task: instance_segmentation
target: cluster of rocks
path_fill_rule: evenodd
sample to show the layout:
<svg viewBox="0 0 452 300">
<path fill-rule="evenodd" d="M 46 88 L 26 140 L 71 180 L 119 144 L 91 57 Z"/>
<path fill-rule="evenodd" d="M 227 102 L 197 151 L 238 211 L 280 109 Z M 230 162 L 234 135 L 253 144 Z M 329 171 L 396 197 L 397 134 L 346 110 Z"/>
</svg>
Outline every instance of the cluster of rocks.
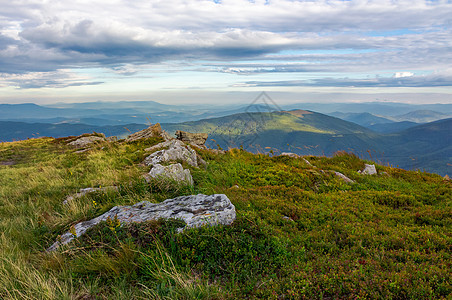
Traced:
<svg viewBox="0 0 452 300">
<path fill-rule="evenodd" d="M 206 162 L 200 157 L 197 154 L 190 146 L 179 140 L 170 140 L 146 149 L 147 152 L 156 151 L 146 157 L 143 163 L 147 166 L 151 166 L 152 168 L 146 176 L 147 179 L 152 178 L 165 181 L 173 181 L 179 184 L 193 185 L 193 179 L 189 169 L 184 169 L 180 162 L 182 162 L 196 168 L 200 165 L 206 166 Z M 161 165 L 166 163 L 173 163 L 167 166 Z M 162 150 L 155 151 L 155 150 L 160 149 Z"/>
<path fill-rule="evenodd" d="M 161 203 L 157 204 L 144 201 L 131 206 L 116 206 L 109 211 L 91 220 L 79 223 L 73 226 L 70 232 L 63 234 L 47 251 L 52 251 L 82 235 L 90 228 L 96 225 L 100 222 L 115 218 L 122 224 L 133 222 L 141 222 L 163 218 L 176 218 L 186 221 L 186 228 L 197 227 L 204 225 L 231 224 L 236 216 L 235 207 L 225 195 L 221 194 L 207 195 L 199 194 L 197 195 L 177 197 L 173 199 L 168 199 Z M 177 139 L 172 138 L 161 128 L 160 124 L 155 124 L 128 137 L 124 142 L 131 142 L 156 137 L 162 137 L 165 141 L 144 150 L 152 153 L 144 159 L 143 164 L 151 167 L 149 173 L 145 175 L 146 181 L 155 180 L 159 183 L 163 181 L 171 183 L 193 186 L 194 182 L 189 169 L 184 169 L 183 164 L 196 168 L 201 165 L 206 167 L 206 162 L 191 147 L 205 148 L 207 134 L 197 134 L 181 131 L 176 132 Z M 84 148 L 91 144 L 106 141 L 106 137 L 95 134 L 78 137 L 68 144 L 78 148 Z M 86 188 L 73 195 L 67 197 L 64 204 L 93 192 L 117 191 L 117 187 L 106 187 L 102 188 Z M 372 175 L 377 174 L 375 166 L 366 164 L 364 169 L 358 172 L 364 175 Z M 284 152 L 279 155 L 295 158 L 302 158 L 305 163 L 313 168 L 317 168 L 305 158 L 293 153 Z M 350 183 L 356 182 L 339 172 L 319 170 L 323 173 L 329 172 L 340 178 L 345 182 Z M 284 216 L 286 220 L 293 221 L 290 217 Z"/>
<path fill-rule="evenodd" d="M 122 224 L 133 222 L 141 222 L 163 218 L 174 218 L 183 220 L 186 224 L 185 228 L 197 227 L 205 225 L 215 225 L 220 224 L 229 225 L 235 220 L 236 214 L 235 208 L 226 195 L 222 194 L 207 195 L 200 194 L 196 195 L 177 197 L 173 199 L 169 199 L 157 204 L 144 201 L 131 206 L 116 206 L 106 213 L 91 220 L 79 223 L 73 226 L 70 231 L 65 233 L 51 246 L 46 250 L 53 251 L 70 242 L 76 237 L 83 235 L 88 229 L 103 221 L 116 218 Z M 181 131 L 176 132 L 178 139 L 172 138 L 157 124 L 129 136 L 125 141 L 131 142 L 158 136 L 162 137 L 166 141 L 144 150 L 152 153 L 145 158 L 143 164 L 152 167 L 149 173 L 144 176 L 149 181 L 153 179 L 159 182 L 163 181 L 189 185 L 193 186 L 194 182 L 189 169 L 184 169 L 181 162 L 196 168 L 201 165 L 206 167 L 206 162 L 192 149 L 190 145 L 201 148 L 205 148 L 204 144 L 207 139 L 207 134 L 193 134 Z M 102 188 L 88 188 L 82 189 L 77 193 L 66 198 L 65 203 L 95 192 L 117 191 L 117 187 L 104 187 Z M 86 147 L 89 143 L 86 136 L 74 140 L 72 146 Z M 100 137 L 98 139 L 89 137 L 90 144 L 105 139 Z"/>
</svg>

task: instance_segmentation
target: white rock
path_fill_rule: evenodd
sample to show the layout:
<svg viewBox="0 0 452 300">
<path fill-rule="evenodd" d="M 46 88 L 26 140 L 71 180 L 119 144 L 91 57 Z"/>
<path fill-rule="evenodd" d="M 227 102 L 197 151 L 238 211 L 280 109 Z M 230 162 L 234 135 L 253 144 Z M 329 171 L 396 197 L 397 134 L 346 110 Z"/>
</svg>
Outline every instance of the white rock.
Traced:
<svg viewBox="0 0 452 300">
<path fill-rule="evenodd" d="M 375 166 L 376 165 L 373 165 L 365 164 L 365 168 L 361 171 L 357 171 L 361 174 L 366 175 L 373 175 L 377 174 L 377 172 Z"/>
<path fill-rule="evenodd" d="M 352 180 L 343 174 L 339 172 L 335 171 L 334 170 L 334 174 L 342 179 L 344 182 L 349 183 L 353 183 L 356 181 Z"/>
<path fill-rule="evenodd" d="M 279 155 L 281 156 L 287 156 L 295 158 L 299 158 L 300 156 L 294 153 L 288 152 L 284 152 Z"/>
<path fill-rule="evenodd" d="M 99 142 L 106 141 L 105 137 L 93 136 L 88 136 L 84 137 L 81 137 L 76 140 L 69 143 L 69 145 L 73 146 L 77 148 L 82 148 L 92 144 L 96 142 Z"/>
<path fill-rule="evenodd" d="M 155 164 L 154 166 L 148 174 L 149 177 L 157 179 L 166 180 L 172 180 L 178 183 L 182 183 L 188 185 L 193 185 L 193 179 L 191 175 L 190 170 L 184 169 L 180 163 L 176 163 L 178 164 L 174 164 L 167 166 L 163 166 L 159 164 Z"/>
<path fill-rule="evenodd" d="M 161 164 L 162 162 L 175 161 L 182 160 L 195 167 L 198 167 L 197 156 L 196 152 L 189 146 L 178 140 L 172 140 L 172 141 L 161 143 L 163 145 L 167 145 L 168 149 L 164 149 L 153 153 L 144 159 L 144 164 L 149 166 L 153 166 L 157 164 Z"/>
<path fill-rule="evenodd" d="M 166 200 L 161 203 L 156 204 L 145 201 L 140 202 L 132 206 L 115 206 L 109 211 L 98 217 L 88 221 L 78 223 L 74 227 L 77 238 L 82 236 L 86 231 L 100 222 L 105 221 L 109 218 L 113 220 L 116 216 L 121 224 L 135 222 L 141 222 L 163 218 L 167 219 L 171 218 L 180 219 L 186 222 L 186 228 L 198 227 L 206 225 L 212 226 L 220 224 L 229 225 L 235 220 L 236 216 L 235 208 L 226 195 L 222 194 L 207 195 L 199 194 L 198 195 L 184 196 Z M 74 235 L 70 232 L 66 232 L 51 246 L 46 251 L 53 251 L 70 242 L 74 239 Z"/>
</svg>

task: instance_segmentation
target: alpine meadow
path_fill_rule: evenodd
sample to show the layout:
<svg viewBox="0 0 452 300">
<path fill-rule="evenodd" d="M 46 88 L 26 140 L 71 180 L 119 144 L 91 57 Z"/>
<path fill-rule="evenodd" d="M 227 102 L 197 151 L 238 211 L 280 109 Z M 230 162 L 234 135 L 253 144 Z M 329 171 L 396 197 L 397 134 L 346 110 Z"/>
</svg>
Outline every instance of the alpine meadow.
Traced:
<svg viewBox="0 0 452 300">
<path fill-rule="evenodd" d="M 283 300 L 452 300 L 452 0 L 48 0 L 0 1 L 0 300 L 212 300 L 258 299 Z"/>
</svg>

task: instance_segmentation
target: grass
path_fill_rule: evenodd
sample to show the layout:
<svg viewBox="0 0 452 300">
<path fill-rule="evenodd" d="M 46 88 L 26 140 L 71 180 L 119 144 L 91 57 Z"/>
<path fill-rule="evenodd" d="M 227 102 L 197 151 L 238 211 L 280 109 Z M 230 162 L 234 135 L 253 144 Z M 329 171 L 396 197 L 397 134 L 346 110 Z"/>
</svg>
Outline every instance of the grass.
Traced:
<svg viewBox="0 0 452 300">
<path fill-rule="evenodd" d="M 382 166 L 377 166 L 378 176 L 364 176 L 357 173 L 368 162 L 346 152 L 340 152 L 331 158 L 312 156 L 305 157 L 313 166 L 300 159 L 249 153 L 238 149 L 232 149 L 223 155 L 204 150 L 197 150 L 208 163 L 207 169 L 190 168 L 195 182 L 194 188 L 183 188 L 172 185 L 161 187 L 156 182 L 146 183 L 141 176 L 149 169 L 139 164 L 146 155 L 143 149 L 157 143 L 158 139 L 135 143 L 104 143 L 85 153 L 77 154 L 66 144 L 67 140 L 47 138 L 0 144 L 0 161 L 14 161 L 14 165 L 0 165 L 0 298 L 11 299 L 345 299 L 449 299 L 452 292 L 451 278 L 452 212 L 452 183 L 437 175 Z M 230 226 L 204 227 L 176 232 L 183 224 L 176 220 L 161 220 L 136 224 L 115 224 L 114 220 L 101 223 L 71 244 L 57 252 L 46 254 L 45 249 L 74 224 L 97 216 L 116 205 L 129 205 L 143 200 L 158 202 L 178 195 L 225 193 L 237 209 L 237 220 Z M 73 200 L 67 205 L 61 204 L 67 195 L 73 194 L 81 188 L 117 186 L 118 190 L 91 194 Z M 357 183 L 347 184 L 330 171 L 339 171 Z"/>
</svg>

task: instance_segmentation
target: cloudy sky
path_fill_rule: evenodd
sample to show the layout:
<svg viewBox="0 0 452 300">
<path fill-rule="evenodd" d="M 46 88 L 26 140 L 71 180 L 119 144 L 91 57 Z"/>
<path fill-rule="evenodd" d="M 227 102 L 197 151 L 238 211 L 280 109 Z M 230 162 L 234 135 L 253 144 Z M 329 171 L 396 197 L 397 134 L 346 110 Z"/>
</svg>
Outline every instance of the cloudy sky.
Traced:
<svg viewBox="0 0 452 300">
<path fill-rule="evenodd" d="M 452 1 L 448 0 L 253 0 L 126 0 L 0 0 L 0 103 L 14 103 L 29 102 L 42 103 L 104 100 L 152 100 L 170 103 L 212 102 L 216 104 L 252 100 L 259 92 L 264 91 L 283 102 L 306 101 L 395 101 L 419 103 L 452 103 Z"/>
</svg>

